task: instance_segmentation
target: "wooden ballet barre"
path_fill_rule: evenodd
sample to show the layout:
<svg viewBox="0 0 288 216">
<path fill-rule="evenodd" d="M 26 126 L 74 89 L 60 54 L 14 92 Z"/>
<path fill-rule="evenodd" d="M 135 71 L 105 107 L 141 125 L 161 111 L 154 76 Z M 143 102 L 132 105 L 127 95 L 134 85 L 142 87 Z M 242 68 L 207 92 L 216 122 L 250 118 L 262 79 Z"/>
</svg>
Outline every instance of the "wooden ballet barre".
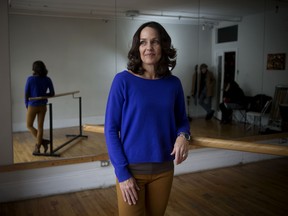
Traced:
<svg viewBox="0 0 288 216">
<path fill-rule="evenodd" d="M 256 143 L 244 141 L 229 140 L 213 138 L 201 137 L 193 137 L 191 144 L 194 145 L 203 147 L 218 148 L 229 150 L 243 151 L 247 152 L 258 153 L 275 155 L 282 156 L 288 156 L 288 146 L 273 144 L 266 144 Z M 83 128 L 86 131 L 101 133 L 104 133 L 104 126 L 102 125 L 84 125 Z M 278 135 L 278 138 L 288 137 L 288 133 L 286 133 L 282 135 L 284 136 Z M 270 138 L 265 136 L 266 140 Z M 275 136 L 272 137 L 275 138 Z"/>
<path fill-rule="evenodd" d="M 288 146 L 273 144 L 265 144 L 249 142 L 241 141 L 228 140 L 212 138 L 200 137 L 194 137 L 192 143 L 198 146 L 214 148 L 219 148 L 229 150 L 233 150 L 249 152 L 256 153 L 269 154 L 283 156 L 288 156 Z"/>
<path fill-rule="evenodd" d="M 52 98 L 64 96 L 69 95 L 73 95 L 78 93 L 81 91 L 72 91 L 74 92 L 70 92 L 64 93 L 56 94 L 53 96 L 46 96 L 34 97 L 28 99 L 30 100 L 39 100 Z"/>
</svg>

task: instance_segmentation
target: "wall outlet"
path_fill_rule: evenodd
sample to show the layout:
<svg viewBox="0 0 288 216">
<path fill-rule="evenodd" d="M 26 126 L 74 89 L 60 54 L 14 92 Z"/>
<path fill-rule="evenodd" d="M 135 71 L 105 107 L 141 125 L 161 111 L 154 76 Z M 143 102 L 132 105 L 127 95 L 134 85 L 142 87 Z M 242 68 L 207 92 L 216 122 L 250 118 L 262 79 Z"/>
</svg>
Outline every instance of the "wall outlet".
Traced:
<svg viewBox="0 0 288 216">
<path fill-rule="evenodd" d="M 102 167 L 106 167 L 110 165 L 110 161 L 106 160 L 102 160 L 101 162 L 100 160 L 100 166 Z"/>
</svg>

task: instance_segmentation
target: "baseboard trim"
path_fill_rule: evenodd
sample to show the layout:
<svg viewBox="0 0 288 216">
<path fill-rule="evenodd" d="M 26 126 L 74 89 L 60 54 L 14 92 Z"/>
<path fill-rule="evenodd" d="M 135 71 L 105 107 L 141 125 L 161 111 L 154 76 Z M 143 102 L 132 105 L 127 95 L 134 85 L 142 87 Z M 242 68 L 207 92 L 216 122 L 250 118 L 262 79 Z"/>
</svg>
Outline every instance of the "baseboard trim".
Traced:
<svg viewBox="0 0 288 216">
<path fill-rule="evenodd" d="M 101 167 L 100 161 L 93 161 L 84 163 L 32 169 L 27 169 L 18 171 L 2 172 L 0 174 L 0 202 L 6 202 L 41 197 L 58 194 L 74 192 L 84 190 L 115 186 L 115 178 L 113 166 Z M 276 158 L 279 157 L 268 155 L 251 153 L 218 149 L 206 148 L 202 148 L 200 149 L 190 150 L 189 155 L 186 161 L 179 165 L 175 166 L 175 175 L 179 175 L 194 172 L 232 166 Z"/>
</svg>

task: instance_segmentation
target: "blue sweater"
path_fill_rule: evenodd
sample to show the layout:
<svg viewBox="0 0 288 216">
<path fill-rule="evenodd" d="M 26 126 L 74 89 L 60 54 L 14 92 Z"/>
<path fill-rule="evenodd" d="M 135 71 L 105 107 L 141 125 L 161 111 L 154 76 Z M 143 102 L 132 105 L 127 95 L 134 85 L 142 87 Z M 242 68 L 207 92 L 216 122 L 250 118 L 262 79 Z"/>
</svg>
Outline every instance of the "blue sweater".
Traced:
<svg viewBox="0 0 288 216">
<path fill-rule="evenodd" d="M 37 106 L 46 105 L 48 100 L 47 99 L 39 100 L 33 100 L 29 101 L 29 98 L 32 97 L 52 96 L 56 95 L 55 94 L 53 84 L 50 78 L 46 76 L 41 76 L 33 75 L 28 77 L 26 82 L 25 89 L 25 102 L 26 108 L 29 106 Z"/>
<path fill-rule="evenodd" d="M 152 80 L 140 78 L 126 71 L 123 72 L 116 74 L 111 87 L 108 99 L 105 118 L 105 134 L 109 157 L 115 169 L 115 174 L 120 182 L 125 181 L 132 176 L 128 168 L 128 164 L 151 163 L 165 162 L 174 160 L 174 156 L 171 155 L 178 132 L 183 132 L 190 133 L 190 126 L 186 115 L 184 95 L 181 83 L 177 77 L 172 75 L 160 79 Z"/>
</svg>

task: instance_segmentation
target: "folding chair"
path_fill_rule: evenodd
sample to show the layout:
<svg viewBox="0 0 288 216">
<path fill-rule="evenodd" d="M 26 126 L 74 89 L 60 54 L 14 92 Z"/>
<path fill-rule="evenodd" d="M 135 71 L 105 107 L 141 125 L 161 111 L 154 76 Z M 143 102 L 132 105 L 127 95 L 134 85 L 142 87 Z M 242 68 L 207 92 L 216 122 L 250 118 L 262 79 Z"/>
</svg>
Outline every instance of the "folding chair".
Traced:
<svg viewBox="0 0 288 216">
<path fill-rule="evenodd" d="M 251 129 L 252 126 L 257 126 L 258 124 L 260 132 L 262 129 L 262 119 L 266 113 L 269 107 L 272 102 L 272 100 L 268 100 L 265 104 L 261 111 L 261 112 L 250 111 L 246 112 L 246 117 L 245 124 L 248 123 L 249 123 L 249 127 L 246 130 Z M 249 119 L 252 119 L 252 121 L 249 121 Z"/>
</svg>

